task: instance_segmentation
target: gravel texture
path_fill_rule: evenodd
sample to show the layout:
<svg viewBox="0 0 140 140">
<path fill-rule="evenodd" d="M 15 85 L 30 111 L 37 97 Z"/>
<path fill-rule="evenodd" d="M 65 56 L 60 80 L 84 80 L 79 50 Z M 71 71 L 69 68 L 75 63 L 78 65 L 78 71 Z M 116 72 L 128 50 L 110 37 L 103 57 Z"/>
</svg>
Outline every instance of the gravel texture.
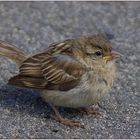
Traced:
<svg viewBox="0 0 140 140">
<path fill-rule="evenodd" d="M 49 113 L 52 112 L 48 104 L 44 103 L 43 101 L 35 91 L 27 89 L 22 89 L 12 86 L 6 84 L 9 78 L 16 74 L 18 71 L 16 64 L 10 60 L 0 57 L 0 126 L 0 138 L 140 138 L 140 2 L 0 2 L 0 39 L 8 41 L 29 53 L 32 54 L 47 47 L 50 43 L 55 42 L 69 38 L 73 38 L 85 34 L 95 34 L 99 32 L 107 33 L 115 37 L 111 40 L 115 49 L 121 52 L 125 56 L 118 62 L 119 74 L 118 79 L 115 84 L 110 95 L 106 96 L 100 103 L 100 109 L 101 116 L 99 117 L 82 115 L 69 109 L 61 109 L 61 113 L 66 117 L 80 120 L 85 125 L 85 129 L 79 128 L 71 128 L 58 123 L 56 121 L 49 118 Z"/>
</svg>

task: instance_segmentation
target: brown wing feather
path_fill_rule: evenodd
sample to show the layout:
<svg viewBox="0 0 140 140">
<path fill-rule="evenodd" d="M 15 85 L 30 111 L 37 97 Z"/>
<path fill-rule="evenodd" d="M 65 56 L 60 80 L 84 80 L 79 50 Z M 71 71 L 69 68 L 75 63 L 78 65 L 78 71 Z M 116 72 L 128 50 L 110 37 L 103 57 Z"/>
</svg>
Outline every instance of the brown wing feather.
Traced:
<svg viewBox="0 0 140 140">
<path fill-rule="evenodd" d="M 84 68 L 83 67 L 78 61 L 74 59 L 74 56 L 72 56 L 72 45 L 63 43 L 59 43 L 61 44 L 56 44 L 56 46 L 51 46 L 48 48 L 46 52 L 35 55 L 29 58 L 24 61 L 20 68 L 20 74 L 17 76 L 10 79 L 9 83 L 12 84 L 25 87 L 39 88 L 43 89 L 47 89 L 68 90 L 72 88 L 78 84 L 81 77 L 84 72 Z"/>
<path fill-rule="evenodd" d="M 21 65 L 19 69 L 20 69 L 20 75 L 24 76 L 37 77 L 44 77 L 42 75 L 41 66 L 42 60 L 43 60 L 46 55 L 47 58 L 47 54 L 44 55 L 45 54 L 39 54 L 35 55 L 25 60 L 22 65 Z M 41 56 L 45 56 L 43 57 Z"/>
<path fill-rule="evenodd" d="M 9 84 L 16 85 L 20 87 L 34 88 L 39 89 L 45 89 L 43 88 L 47 87 L 48 81 L 43 78 L 35 77 L 31 77 L 19 75 L 15 76 L 9 80 Z"/>
<path fill-rule="evenodd" d="M 83 72 L 83 70 L 82 65 L 75 60 L 70 56 L 63 54 L 58 54 L 60 55 L 53 56 L 46 58 L 42 64 L 42 71 L 45 78 L 50 82 L 54 84 L 62 84 L 72 81 L 78 80 L 81 76 L 81 75 Z"/>
</svg>

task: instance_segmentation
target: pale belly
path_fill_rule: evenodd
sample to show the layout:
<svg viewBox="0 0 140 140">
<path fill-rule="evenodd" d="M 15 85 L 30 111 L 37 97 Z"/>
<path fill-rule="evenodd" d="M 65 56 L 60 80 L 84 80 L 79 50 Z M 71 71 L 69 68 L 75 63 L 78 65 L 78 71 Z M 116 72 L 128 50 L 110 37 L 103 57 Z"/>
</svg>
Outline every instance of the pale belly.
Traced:
<svg viewBox="0 0 140 140">
<path fill-rule="evenodd" d="M 99 100 L 100 99 L 105 96 L 105 94 L 109 92 L 111 86 L 104 80 L 100 79 L 94 77 L 94 79 L 89 78 L 89 74 L 88 76 L 87 74 L 83 76 L 81 81 L 79 85 L 76 87 L 70 90 L 65 92 L 65 91 L 46 90 L 41 91 L 40 94 L 43 99 L 47 102 L 57 106 L 69 107 L 73 108 L 84 107 L 90 106 L 97 103 Z"/>
<path fill-rule="evenodd" d="M 41 97 L 47 102 L 57 106 L 70 107 L 74 108 L 81 107 L 89 106 L 95 103 L 95 97 L 93 100 L 90 93 L 89 95 L 89 89 L 85 89 L 81 86 L 82 87 L 75 88 L 69 91 L 65 92 L 57 91 L 45 90 L 41 92 Z"/>
</svg>

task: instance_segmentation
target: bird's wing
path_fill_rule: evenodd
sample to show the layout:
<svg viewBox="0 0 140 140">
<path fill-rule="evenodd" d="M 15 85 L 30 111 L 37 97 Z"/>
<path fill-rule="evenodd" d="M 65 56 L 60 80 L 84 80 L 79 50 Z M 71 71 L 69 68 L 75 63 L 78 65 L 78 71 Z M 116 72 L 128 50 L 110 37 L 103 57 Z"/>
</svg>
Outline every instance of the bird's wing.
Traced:
<svg viewBox="0 0 140 140">
<path fill-rule="evenodd" d="M 60 90 L 66 90 L 70 89 L 78 84 L 79 81 L 83 73 L 85 72 L 84 69 L 80 63 L 75 60 L 71 57 L 67 55 L 63 54 L 59 55 L 51 56 L 45 59 L 43 63 L 42 64 L 42 73 L 44 77 L 50 84 L 48 84 L 48 88 L 50 89 L 57 85 L 57 88 Z"/>
<path fill-rule="evenodd" d="M 51 45 L 50 50 L 47 50 L 47 52 L 41 53 L 33 56 L 24 61 L 20 68 L 20 74 L 10 79 L 9 82 L 11 84 L 17 85 L 23 87 L 28 87 L 41 89 L 60 90 L 66 90 L 64 91 L 71 89 L 79 83 L 81 77 L 85 71 L 85 70 L 81 64 L 72 56 L 70 54 L 70 46 L 68 47 L 61 43 L 62 44 L 60 45 L 57 44 L 56 47 L 53 48 Z M 62 47 L 62 49 L 59 49 L 59 47 Z M 64 45 L 63 48 L 61 45 Z"/>
<path fill-rule="evenodd" d="M 41 69 L 41 62 L 43 58 L 43 52 L 42 55 L 40 54 L 35 55 L 31 57 L 30 57 L 23 62 L 19 69 L 19 74 L 13 77 L 9 80 L 9 84 L 15 85 L 21 87 L 33 88 L 42 89 L 46 87 L 48 83 L 47 80 L 45 80 L 42 74 Z"/>
</svg>

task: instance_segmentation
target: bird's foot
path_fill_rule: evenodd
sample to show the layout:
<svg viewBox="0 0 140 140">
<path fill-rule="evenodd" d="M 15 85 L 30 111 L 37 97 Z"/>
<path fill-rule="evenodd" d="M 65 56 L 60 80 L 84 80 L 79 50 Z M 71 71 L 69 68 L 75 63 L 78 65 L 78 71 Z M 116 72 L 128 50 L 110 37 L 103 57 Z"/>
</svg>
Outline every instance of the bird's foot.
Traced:
<svg viewBox="0 0 140 140">
<path fill-rule="evenodd" d="M 51 105 L 52 109 L 53 109 L 55 114 L 51 114 L 50 117 L 61 123 L 65 125 L 69 126 L 73 127 L 71 126 L 75 127 L 79 127 L 84 128 L 84 125 L 81 124 L 80 121 L 76 120 L 72 120 L 65 118 L 63 118 L 59 112 L 56 108 L 57 107 L 55 107 Z"/>
<path fill-rule="evenodd" d="M 99 116 L 101 115 L 98 108 L 92 107 L 88 108 L 81 108 L 79 109 L 80 113 L 88 115 L 92 115 Z"/>
<path fill-rule="evenodd" d="M 72 120 L 65 118 L 61 117 L 63 116 L 59 117 L 55 115 L 51 115 L 52 118 L 61 123 L 64 125 L 66 125 L 72 127 L 80 127 L 84 128 L 84 125 L 81 124 L 80 121 L 76 120 Z"/>
</svg>

